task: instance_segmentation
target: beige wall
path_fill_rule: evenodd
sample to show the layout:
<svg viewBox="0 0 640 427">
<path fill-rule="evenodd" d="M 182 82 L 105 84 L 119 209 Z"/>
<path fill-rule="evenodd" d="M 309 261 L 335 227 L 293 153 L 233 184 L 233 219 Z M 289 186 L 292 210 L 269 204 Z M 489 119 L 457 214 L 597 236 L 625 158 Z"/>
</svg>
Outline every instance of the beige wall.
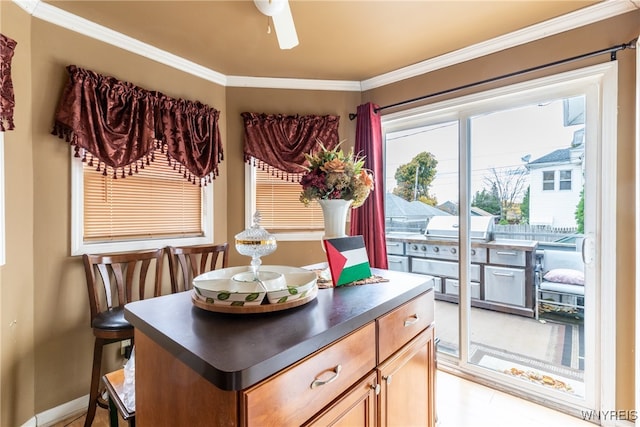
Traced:
<svg viewBox="0 0 640 427">
<path fill-rule="evenodd" d="M 6 264 L 0 268 L 0 426 L 20 425 L 34 414 L 36 381 L 34 343 L 34 265 L 38 266 L 38 261 L 34 261 L 33 221 L 34 217 L 34 189 L 32 136 L 31 37 L 31 18 L 10 2 L 0 1 L 0 29 L 2 33 L 18 42 L 12 62 L 12 78 L 16 95 L 15 123 L 16 129 L 5 133 L 4 137 L 6 249 Z"/>
<path fill-rule="evenodd" d="M 70 257 L 70 148 L 67 142 L 50 134 L 54 111 L 67 76 L 65 66 L 72 64 L 133 83 L 141 87 L 162 92 L 172 97 L 199 100 L 224 112 L 225 91 L 222 87 L 149 60 L 39 20 L 32 21 L 33 142 L 34 216 L 34 281 L 35 295 L 34 302 L 35 397 L 35 413 L 40 412 L 87 393 L 92 351 L 92 335 L 89 326 L 88 299 L 81 257 Z M 224 207 L 226 200 L 226 165 L 223 164 L 214 185 L 215 207 Z M 226 217 L 224 209 L 218 209 L 214 219 L 214 236 L 226 236 Z M 221 128 L 222 139 L 226 141 L 226 128 L 223 121 Z M 54 385 L 57 392 L 51 393 Z"/>
<path fill-rule="evenodd" d="M 7 264 L 0 268 L 0 425 L 20 425 L 36 414 L 84 395 L 88 392 L 92 345 L 86 289 L 80 258 L 70 256 L 70 149 L 66 143 L 50 135 L 53 112 L 66 77 L 64 66 L 73 64 L 117 77 L 171 96 L 199 100 L 221 110 L 221 127 L 226 154 L 215 187 L 215 207 L 214 232 L 217 240 L 233 241 L 233 235 L 244 228 L 244 173 L 241 111 L 295 114 L 337 114 L 341 116 L 340 137 L 352 144 L 355 133 L 355 123 L 346 116 L 367 99 L 382 105 L 620 43 L 637 36 L 638 12 L 561 35 L 365 93 L 344 92 L 224 88 L 124 51 L 30 17 L 11 2 L 0 1 L 0 23 L 3 34 L 18 40 L 13 75 L 17 94 L 16 129 L 5 136 Z M 630 266 L 634 265 L 634 119 L 633 95 L 635 90 L 634 51 L 620 52 L 618 212 L 618 375 L 618 409 L 633 408 L 634 289 L 635 273 Z M 264 263 L 300 265 L 324 260 L 319 242 L 281 242 L 277 252 L 264 259 Z M 231 266 L 248 262 L 232 250 Z M 567 69 L 605 60 L 601 58 L 562 68 Z"/>
<path fill-rule="evenodd" d="M 594 51 L 625 43 L 639 35 L 640 10 L 615 18 L 494 54 L 363 93 L 363 102 L 370 101 L 382 106 L 479 81 Z M 635 245 L 635 172 L 634 158 L 636 149 L 634 136 L 635 110 L 635 49 L 618 52 L 619 71 L 618 80 L 618 158 L 616 238 L 617 242 L 617 328 L 615 332 L 617 341 L 616 409 L 634 409 L 634 351 Z M 608 61 L 610 55 L 602 55 L 591 59 L 560 66 L 468 90 L 429 100 L 434 102 L 534 78 Z M 417 103 L 405 108 L 412 108 L 421 104 Z"/>
<path fill-rule="evenodd" d="M 355 122 L 349 121 L 348 114 L 354 112 L 360 101 L 360 92 L 310 91 L 239 88 L 227 88 L 227 124 L 228 132 L 226 160 L 229 166 L 228 177 L 228 219 L 229 241 L 233 243 L 233 236 L 245 228 L 244 217 L 244 182 L 243 143 L 244 128 L 240 113 L 247 112 L 293 114 L 316 114 L 320 115 L 331 114 L 340 116 L 339 134 L 341 140 L 345 140 L 344 147 L 352 146 L 355 136 Z M 303 242 L 292 242 L 280 241 L 278 245 L 278 250 L 271 255 L 263 258 L 263 264 L 280 265 L 306 265 L 326 260 L 319 241 Z M 234 265 L 248 264 L 249 260 L 231 249 L 230 263 Z M 306 209 L 301 203 L 300 209 Z"/>
</svg>

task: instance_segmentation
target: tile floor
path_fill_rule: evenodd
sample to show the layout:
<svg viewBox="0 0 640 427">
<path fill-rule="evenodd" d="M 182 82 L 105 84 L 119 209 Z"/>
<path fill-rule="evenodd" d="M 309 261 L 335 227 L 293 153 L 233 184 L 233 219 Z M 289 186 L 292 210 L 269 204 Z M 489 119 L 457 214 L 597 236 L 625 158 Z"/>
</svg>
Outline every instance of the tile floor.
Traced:
<svg viewBox="0 0 640 427">
<path fill-rule="evenodd" d="M 580 419 L 533 403 L 461 378 L 439 370 L 437 374 L 437 401 L 438 427 L 537 427 L 541 426 L 556 427 L 593 427 L 594 424 Z"/>
</svg>

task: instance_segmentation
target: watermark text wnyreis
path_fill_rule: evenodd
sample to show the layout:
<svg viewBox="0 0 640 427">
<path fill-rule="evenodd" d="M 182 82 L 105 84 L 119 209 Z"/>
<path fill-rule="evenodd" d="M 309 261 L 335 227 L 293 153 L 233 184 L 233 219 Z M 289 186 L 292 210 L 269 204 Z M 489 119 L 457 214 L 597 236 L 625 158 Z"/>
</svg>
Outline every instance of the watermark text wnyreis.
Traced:
<svg viewBox="0 0 640 427">
<path fill-rule="evenodd" d="M 601 410 L 589 410 L 587 411 L 581 411 L 582 419 L 588 421 L 608 421 L 617 420 L 636 421 L 638 418 L 638 412 L 635 410 L 607 410 L 609 411 Z"/>
</svg>

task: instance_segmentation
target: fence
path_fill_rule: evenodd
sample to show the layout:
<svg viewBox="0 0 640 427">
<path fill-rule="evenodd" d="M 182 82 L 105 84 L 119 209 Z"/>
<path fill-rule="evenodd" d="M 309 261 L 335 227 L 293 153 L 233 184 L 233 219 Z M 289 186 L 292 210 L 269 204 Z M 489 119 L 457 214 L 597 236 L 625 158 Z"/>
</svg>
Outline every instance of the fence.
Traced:
<svg viewBox="0 0 640 427">
<path fill-rule="evenodd" d="M 559 244 L 565 243 L 569 245 L 575 245 L 577 239 L 583 236 L 577 233 L 577 227 L 555 227 L 544 225 L 516 224 L 518 225 L 494 225 L 494 236 L 496 239 L 500 238 L 504 239 L 535 240 L 541 242 L 553 242 Z"/>
</svg>

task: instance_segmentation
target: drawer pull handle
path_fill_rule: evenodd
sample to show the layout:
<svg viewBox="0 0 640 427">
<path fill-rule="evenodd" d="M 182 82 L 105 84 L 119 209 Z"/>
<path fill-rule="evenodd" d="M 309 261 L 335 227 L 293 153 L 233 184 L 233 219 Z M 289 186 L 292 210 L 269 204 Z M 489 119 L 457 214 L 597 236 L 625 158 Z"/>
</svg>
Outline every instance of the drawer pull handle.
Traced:
<svg viewBox="0 0 640 427">
<path fill-rule="evenodd" d="M 383 380 L 385 380 L 386 384 L 389 385 L 391 384 L 392 380 L 392 375 L 387 375 L 389 376 L 383 376 Z"/>
<path fill-rule="evenodd" d="M 375 395 L 379 395 L 380 393 L 381 388 L 379 384 L 375 383 L 377 384 L 373 384 L 370 386 L 373 391 L 374 389 Z"/>
<path fill-rule="evenodd" d="M 494 272 L 492 273 L 496 276 L 510 277 L 514 277 L 514 274 L 512 273 L 504 273 Z"/>
<path fill-rule="evenodd" d="M 407 327 L 412 325 L 418 322 L 419 320 L 419 316 L 416 314 L 415 314 L 411 316 L 404 321 L 404 327 Z"/>
<path fill-rule="evenodd" d="M 338 365 L 334 368 L 329 370 L 334 373 L 329 379 L 325 380 L 321 380 L 316 377 L 316 379 L 311 383 L 310 388 L 313 389 L 330 383 L 336 380 L 338 377 L 342 369 L 341 365 Z"/>
<path fill-rule="evenodd" d="M 518 254 L 514 252 L 497 251 L 496 253 L 499 255 L 502 255 L 515 256 Z"/>
</svg>

